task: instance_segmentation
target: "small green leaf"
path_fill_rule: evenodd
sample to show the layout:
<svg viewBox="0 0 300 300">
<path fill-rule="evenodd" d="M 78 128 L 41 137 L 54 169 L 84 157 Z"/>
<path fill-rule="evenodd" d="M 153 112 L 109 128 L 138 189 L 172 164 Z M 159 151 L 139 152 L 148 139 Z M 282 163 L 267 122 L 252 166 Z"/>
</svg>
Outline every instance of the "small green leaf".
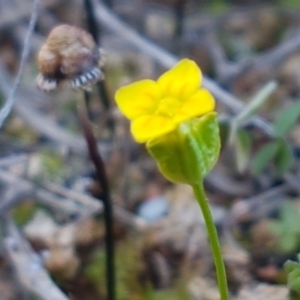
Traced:
<svg viewBox="0 0 300 300">
<path fill-rule="evenodd" d="M 285 232 L 291 232 L 295 234 L 299 234 L 300 236 L 300 215 L 297 204 L 296 203 L 291 201 L 286 201 L 288 202 L 285 202 L 280 211 L 280 219 L 281 219 L 284 226 L 284 228 Z"/>
<path fill-rule="evenodd" d="M 270 228 L 273 233 L 277 236 L 277 245 L 276 249 L 283 253 L 291 253 L 295 251 L 299 247 L 300 243 L 299 239 L 300 235 L 300 214 L 297 205 L 292 201 L 287 201 L 281 206 L 280 211 L 280 217 L 277 221 L 270 222 Z"/>
<path fill-rule="evenodd" d="M 274 123 L 273 127 L 275 132 L 277 136 L 282 137 L 290 130 L 291 130 L 297 121 L 300 115 L 300 101 L 293 103 L 281 110 L 279 114 L 275 120 L 274 119 Z"/>
<path fill-rule="evenodd" d="M 251 139 L 249 134 L 244 130 L 239 130 L 237 134 L 237 137 L 235 143 L 236 158 L 237 168 L 240 173 L 241 173 L 245 172 L 248 166 L 250 154 L 251 144 Z"/>
<path fill-rule="evenodd" d="M 289 273 L 290 272 L 291 272 L 300 267 L 298 263 L 294 261 L 289 260 L 285 262 L 284 267 L 285 271 Z"/>
<path fill-rule="evenodd" d="M 285 270 L 288 274 L 288 283 L 287 283 L 290 289 L 300 294 L 300 267 L 299 262 L 296 262 L 288 260 L 284 265 L 284 268 Z M 299 261 L 299 258 L 298 259 Z"/>
<path fill-rule="evenodd" d="M 269 163 L 273 161 L 277 153 L 279 146 L 278 141 L 274 141 L 269 143 L 260 149 L 256 154 L 253 160 L 252 169 L 253 173 L 255 174 L 259 174 L 266 168 Z"/>
<path fill-rule="evenodd" d="M 292 150 L 288 144 L 283 140 L 279 140 L 278 143 L 278 150 L 275 157 L 274 162 L 276 169 L 279 175 L 281 176 L 291 168 L 294 162 L 294 156 Z"/>
<path fill-rule="evenodd" d="M 229 144 L 233 144 L 236 138 L 236 135 L 238 131 L 242 124 L 248 121 L 251 117 L 255 115 L 258 110 L 269 98 L 271 94 L 275 91 L 277 87 L 277 83 L 273 81 L 271 81 L 264 85 L 257 93 L 249 102 L 240 113 L 239 113 L 232 119 L 230 128 L 229 139 Z"/>
<path fill-rule="evenodd" d="M 272 93 L 276 90 L 277 86 L 277 82 L 271 81 L 264 85 L 250 101 L 244 109 L 237 115 L 235 117 L 233 121 L 238 125 L 239 125 L 249 120 L 268 99 Z"/>
<path fill-rule="evenodd" d="M 161 172 L 165 177 L 174 182 L 193 184 L 201 182 L 205 176 L 213 167 L 219 155 L 220 147 L 219 127 L 217 121 L 217 114 L 213 112 L 198 118 L 196 118 L 180 124 L 178 128 L 172 132 L 156 139 L 149 141 L 146 146 L 150 154 L 156 159 L 159 168 Z"/>
<path fill-rule="evenodd" d="M 220 138 L 221 142 L 221 147 L 225 147 L 228 141 L 229 135 L 230 125 L 231 127 L 229 120 L 222 120 L 218 119 L 219 123 Z"/>
<path fill-rule="evenodd" d="M 290 253 L 296 249 L 299 245 L 299 236 L 297 236 L 293 234 L 286 234 L 281 237 L 282 239 L 280 243 L 281 244 L 281 248 L 284 254 L 285 253 Z"/>
</svg>

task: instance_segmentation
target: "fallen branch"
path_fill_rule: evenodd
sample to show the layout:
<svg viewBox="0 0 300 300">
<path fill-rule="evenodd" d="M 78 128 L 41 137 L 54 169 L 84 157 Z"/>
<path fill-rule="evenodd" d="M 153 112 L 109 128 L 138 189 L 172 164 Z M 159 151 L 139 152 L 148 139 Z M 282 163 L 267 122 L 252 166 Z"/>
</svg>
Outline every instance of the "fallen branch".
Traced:
<svg viewBox="0 0 300 300">
<path fill-rule="evenodd" d="M 13 221 L 6 217 L 3 221 L 4 235 L 3 244 L 4 252 L 8 260 L 11 264 L 15 271 L 16 276 L 20 284 L 29 292 L 40 299 L 45 300 L 65 300 L 69 299 L 56 285 L 52 280 L 48 273 L 45 269 L 40 258 L 33 250 L 31 246 L 25 238 L 21 235 Z"/>
</svg>

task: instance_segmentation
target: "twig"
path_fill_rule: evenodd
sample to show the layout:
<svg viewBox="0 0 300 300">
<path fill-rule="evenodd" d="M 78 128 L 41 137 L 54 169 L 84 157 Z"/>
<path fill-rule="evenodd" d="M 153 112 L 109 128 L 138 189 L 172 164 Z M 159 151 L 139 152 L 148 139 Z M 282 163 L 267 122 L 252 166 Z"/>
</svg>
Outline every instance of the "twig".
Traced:
<svg viewBox="0 0 300 300">
<path fill-rule="evenodd" d="M 6 188 L 4 192 L 2 192 L 2 198 L 0 206 L 0 218 L 6 215 L 8 212 L 10 210 L 25 199 L 33 194 L 33 189 L 29 186 L 23 187 L 25 186 L 19 187 L 14 186 L 16 185 L 11 185 Z"/>
<path fill-rule="evenodd" d="M 271 71 L 278 68 L 283 62 L 286 58 L 300 50 L 300 39 L 298 35 L 294 35 L 294 36 L 286 40 L 280 44 L 273 48 L 259 55 L 259 56 L 248 59 L 235 64 L 231 64 L 227 63 L 227 68 L 230 68 L 226 76 L 226 72 L 225 68 L 222 69 L 223 73 L 221 78 L 222 82 L 226 83 L 231 81 L 240 76 L 245 72 L 245 70 L 253 72 L 254 71 L 262 71 L 266 72 L 266 70 L 271 73 Z M 225 67 L 225 64 L 222 65 Z"/>
<path fill-rule="evenodd" d="M 6 170 L 0 170 L 0 182 L 6 186 L 8 190 L 2 197 L 2 200 L 0 206 L 0 218 L 9 212 L 13 208 L 22 202 L 27 199 L 27 197 L 35 198 L 37 202 L 50 208 L 60 213 L 65 213 L 71 216 L 77 216 L 78 219 L 83 218 L 97 214 L 100 214 L 103 210 L 102 202 L 92 196 L 85 194 L 51 183 L 47 183 L 42 186 L 35 185 L 31 182 L 12 173 Z M 120 223 L 131 227 L 136 230 L 141 231 L 148 229 L 150 225 L 144 220 L 118 206 L 114 206 L 113 212 L 115 217 Z"/>
<path fill-rule="evenodd" d="M 29 6 L 28 3 L 23 0 L 19 0 L 18 3 L 14 3 L 11 7 L 11 9 L 3 10 L 1 10 L 0 25 L 0 29 L 7 29 L 11 27 L 9 26 L 15 26 L 16 24 L 21 22 L 31 16 L 32 12 L 32 7 Z M 49 1 L 44 1 L 43 6 L 43 8 L 53 8 L 58 6 L 62 3 L 61 2 L 60 0 L 53 0 Z"/>
<path fill-rule="evenodd" d="M 72 190 L 62 186 L 51 183 L 47 183 L 42 186 L 47 190 L 66 198 L 72 199 L 73 201 L 77 202 L 81 205 L 85 205 L 93 209 L 95 213 L 99 213 L 99 206 L 101 206 L 101 212 L 102 210 L 102 203 L 97 199 L 89 195 L 84 194 L 77 191 Z M 133 228 L 133 229 L 141 231 L 147 229 L 150 225 L 143 219 L 128 211 L 123 208 L 114 205 L 113 210 L 114 216 L 120 223 Z"/>
<path fill-rule="evenodd" d="M 99 195 L 102 200 L 104 207 L 105 238 L 106 246 L 106 276 L 107 296 L 108 300 L 116 300 L 115 279 L 114 249 L 113 217 L 113 211 L 110 194 L 108 181 L 103 160 L 99 153 L 96 141 L 89 122 L 85 108 L 82 106 L 78 108 L 79 119 L 83 129 L 89 153 L 90 158 L 94 165 L 97 176 L 98 182 L 101 188 L 101 194 Z"/>
<path fill-rule="evenodd" d="M 249 64 L 251 64 L 250 68 L 256 70 L 260 70 L 278 68 L 283 61 L 288 57 L 294 53 L 296 53 L 300 48 L 300 39 L 297 30 L 297 33 L 277 46 L 263 53 L 256 58 L 249 62 Z M 237 76 L 241 75 L 237 72 Z M 241 71 L 242 72 L 243 70 L 243 65 Z"/>
<path fill-rule="evenodd" d="M 101 211 L 102 207 L 100 203 L 95 202 L 95 203 L 87 205 L 81 202 L 75 202 L 69 198 L 65 198 L 59 197 L 52 193 L 40 187 L 36 186 L 32 183 L 26 180 L 7 171 L 0 170 L 0 181 L 4 183 L 9 186 L 15 187 L 15 191 L 19 191 L 18 193 L 22 194 L 23 192 L 23 197 L 7 198 L 11 201 L 6 201 L 1 203 L 0 210 L 0 217 L 4 215 L 13 207 L 18 204 L 22 201 L 26 199 L 25 196 L 31 194 L 31 197 L 35 197 L 37 202 L 41 203 L 60 213 L 67 213 L 68 215 L 77 216 L 78 218 L 83 217 L 90 216 L 96 213 Z"/>
<path fill-rule="evenodd" d="M 253 187 L 251 183 L 252 182 L 241 182 L 229 176 L 230 175 L 220 168 L 216 167 L 211 171 L 205 179 L 205 181 L 212 189 L 220 192 L 228 196 L 233 197 L 244 197 L 252 194 L 253 192 Z"/>
<path fill-rule="evenodd" d="M 44 268 L 41 260 L 31 247 L 27 240 L 22 237 L 14 223 L 10 219 L 6 218 L 3 222 L 4 232 L 3 246 L 6 255 L 15 270 L 17 278 L 23 287 L 32 294 L 43 300 L 65 300 L 69 299 L 62 291 L 58 289 L 55 283 L 53 282 L 48 273 Z"/>
<path fill-rule="evenodd" d="M 229 82 L 242 70 L 244 71 L 247 66 L 243 63 L 237 63 L 229 62 L 226 56 L 226 54 L 223 48 L 213 32 L 207 32 L 207 33 L 202 44 L 207 51 L 211 58 L 212 63 L 215 71 L 218 82 L 225 84 Z"/>
<path fill-rule="evenodd" d="M 253 220 L 265 217 L 267 215 L 282 204 L 284 198 L 281 196 L 290 190 L 290 186 L 286 183 L 282 184 L 282 185 L 272 188 L 267 191 L 249 198 L 240 201 L 234 205 L 233 205 L 224 222 L 225 229 L 232 228 L 238 221 L 242 216 L 246 216 Z"/>
<path fill-rule="evenodd" d="M 24 162 L 28 160 L 28 155 L 24 154 L 17 155 L 17 154 L 15 155 L 11 155 L 6 157 L 0 158 L 0 166 L 1 168 L 5 167 L 9 167 L 15 164 L 21 163 Z"/>
<path fill-rule="evenodd" d="M 89 31 L 93 37 L 98 46 L 100 47 L 101 37 L 101 32 L 98 27 L 99 24 L 97 23 L 94 11 L 93 2 L 90 0 L 84 0 L 85 8 L 87 15 L 87 19 Z M 101 81 L 97 83 L 98 94 L 105 110 L 109 111 L 110 107 L 110 103 L 106 85 L 104 80 Z M 112 124 L 109 124 L 109 128 L 114 129 L 113 128 Z M 86 99 L 89 99 L 89 97 L 86 93 Z M 103 59 L 105 58 L 101 58 L 99 59 Z"/>
<path fill-rule="evenodd" d="M 14 83 L 4 106 L 1 110 L 0 113 L 0 128 L 1 128 L 4 122 L 9 115 L 14 105 L 16 93 L 21 81 L 23 74 L 27 61 L 30 49 L 30 42 L 36 22 L 37 21 L 39 5 L 39 0 L 34 0 L 30 22 L 28 28 L 27 35 L 26 35 L 23 49 L 21 58 L 20 67 Z"/>
</svg>

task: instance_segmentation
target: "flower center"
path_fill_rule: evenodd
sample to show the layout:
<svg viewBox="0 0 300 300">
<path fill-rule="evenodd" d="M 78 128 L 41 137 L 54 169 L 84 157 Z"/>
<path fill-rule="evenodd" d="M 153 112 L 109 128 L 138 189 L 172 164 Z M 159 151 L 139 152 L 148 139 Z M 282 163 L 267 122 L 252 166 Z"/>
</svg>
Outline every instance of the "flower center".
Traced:
<svg viewBox="0 0 300 300">
<path fill-rule="evenodd" d="M 154 114 L 158 114 L 170 117 L 172 117 L 180 107 L 182 105 L 181 101 L 177 98 L 171 97 L 165 97 L 160 101 L 157 109 Z"/>
</svg>

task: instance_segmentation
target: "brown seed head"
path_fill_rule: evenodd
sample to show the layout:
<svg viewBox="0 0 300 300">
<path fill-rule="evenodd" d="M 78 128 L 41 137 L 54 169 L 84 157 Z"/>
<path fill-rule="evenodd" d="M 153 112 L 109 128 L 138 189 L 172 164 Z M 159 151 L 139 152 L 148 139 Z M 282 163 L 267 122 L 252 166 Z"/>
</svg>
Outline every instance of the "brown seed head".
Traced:
<svg viewBox="0 0 300 300">
<path fill-rule="evenodd" d="M 72 88 L 77 89 L 90 89 L 90 86 L 94 84 L 98 81 L 103 78 L 103 74 L 100 68 L 101 63 L 100 50 L 95 43 L 91 35 L 82 29 L 68 25 L 61 25 L 54 28 L 50 33 L 45 43 L 41 48 L 38 55 L 38 64 L 40 73 L 37 79 L 37 87 L 45 91 L 50 91 L 56 89 L 61 82 L 66 80 L 70 81 Z"/>
</svg>

